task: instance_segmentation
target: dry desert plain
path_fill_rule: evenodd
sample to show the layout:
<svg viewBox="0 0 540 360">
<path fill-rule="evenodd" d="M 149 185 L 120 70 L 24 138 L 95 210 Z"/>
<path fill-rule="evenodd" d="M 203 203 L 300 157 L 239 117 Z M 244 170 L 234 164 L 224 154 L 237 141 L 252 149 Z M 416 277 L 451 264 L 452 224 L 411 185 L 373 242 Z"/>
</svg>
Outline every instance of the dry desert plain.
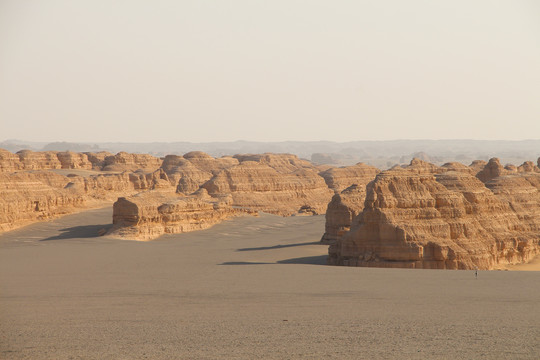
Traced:
<svg viewBox="0 0 540 360">
<path fill-rule="evenodd" d="M 69 215 L 53 221 L 37 223 L 0 235 L 0 358 L 8 359 L 397 359 L 538 359 L 540 352 L 540 271 L 481 271 L 476 279 L 473 271 L 393 269 L 325 266 L 327 247 L 318 243 L 324 227 L 324 216 L 296 216 L 286 218 L 263 214 L 259 217 L 246 216 L 229 220 L 203 231 L 165 236 L 150 242 L 126 241 L 97 236 L 99 229 L 110 226 L 111 208 Z M 539 263 L 518 266 L 519 270 L 539 270 Z"/>
</svg>

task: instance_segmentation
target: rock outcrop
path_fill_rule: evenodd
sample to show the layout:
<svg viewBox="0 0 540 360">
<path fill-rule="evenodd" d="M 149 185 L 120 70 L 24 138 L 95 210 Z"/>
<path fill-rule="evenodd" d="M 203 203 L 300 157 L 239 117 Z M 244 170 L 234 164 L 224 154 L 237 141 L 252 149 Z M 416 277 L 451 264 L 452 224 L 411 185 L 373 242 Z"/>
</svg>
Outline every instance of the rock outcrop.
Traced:
<svg viewBox="0 0 540 360">
<path fill-rule="evenodd" d="M 450 269 L 492 269 L 508 264 L 526 262 L 540 252 L 540 174 L 533 172 L 508 174 L 496 159 L 492 159 L 475 177 L 474 172 L 449 170 L 450 166 L 442 167 L 434 173 L 427 171 L 415 171 L 410 168 L 397 168 L 380 173 L 368 187 L 363 211 L 354 219 L 350 230 L 329 247 L 329 263 L 337 265 Z"/>
<path fill-rule="evenodd" d="M 11 172 L 19 170 L 23 169 L 23 165 L 20 161 L 20 160 L 19 156 L 8 151 L 3 149 L 0 149 L 0 172 Z"/>
<path fill-rule="evenodd" d="M 231 207 L 231 197 L 212 198 L 208 195 L 205 190 L 201 190 L 189 196 L 183 196 L 174 193 L 157 191 L 145 192 L 128 198 L 122 197 L 115 202 L 113 208 L 113 227 L 109 232 L 110 236 L 140 240 L 151 240 L 168 233 L 181 233 L 208 228 L 228 218 L 246 213 L 244 211 Z"/>
<path fill-rule="evenodd" d="M 332 199 L 328 205 L 326 212 L 325 232 L 321 239 L 321 243 L 330 245 L 336 243 L 343 235 L 349 231 L 353 220 L 363 210 L 366 194 L 366 185 L 357 185 L 355 184 L 342 191 L 342 192 L 333 196 Z"/>
<path fill-rule="evenodd" d="M 58 215 L 70 213 L 79 208 L 84 207 L 86 199 L 82 193 L 65 188 L 69 182 L 69 178 L 47 171 L 35 173 L 20 172 L 13 174 L 0 174 L 0 231 L 4 231 L 11 230 L 35 221 L 45 220 Z"/>
<path fill-rule="evenodd" d="M 89 160 L 87 155 L 83 153 L 78 153 L 67 151 L 65 152 L 58 152 L 57 157 L 61 164 L 61 169 L 93 169 L 93 164 Z"/>
<path fill-rule="evenodd" d="M 22 150 L 16 153 L 18 155 L 23 168 L 23 169 L 28 170 L 56 169 L 60 169 L 62 166 L 57 156 L 56 152 L 49 151 L 45 152 L 36 152 L 29 150 Z"/>
<path fill-rule="evenodd" d="M 331 198 L 333 192 L 326 185 L 323 178 L 318 175 L 317 171 L 307 167 L 305 163 L 293 156 L 281 157 L 266 154 L 260 157 L 240 157 L 241 164 L 221 171 L 202 186 L 211 196 L 232 195 L 232 204 L 237 207 L 285 216 L 289 216 L 298 213 L 321 214 L 325 212 L 328 202 Z M 259 162 L 251 161 L 258 158 Z"/>
<path fill-rule="evenodd" d="M 115 155 L 105 157 L 104 161 L 104 165 L 102 170 L 107 171 L 135 171 L 141 169 L 147 171 L 153 171 L 161 167 L 162 160 L 148 154 L 135 154 L 124 152 L 120 152 Z"/>
<path fill-rule="evenodd" d="M 374 179 L 376 175 L 380 172 L 380 170 L 372 166 L 361 163 L 351 166 L 336 168 L 331 168 L 320 173 L 320 174 L 324 179 L 328 187 L 338 193 L 354 184 L 359 185 L 365 185 Z"/>
</svg>

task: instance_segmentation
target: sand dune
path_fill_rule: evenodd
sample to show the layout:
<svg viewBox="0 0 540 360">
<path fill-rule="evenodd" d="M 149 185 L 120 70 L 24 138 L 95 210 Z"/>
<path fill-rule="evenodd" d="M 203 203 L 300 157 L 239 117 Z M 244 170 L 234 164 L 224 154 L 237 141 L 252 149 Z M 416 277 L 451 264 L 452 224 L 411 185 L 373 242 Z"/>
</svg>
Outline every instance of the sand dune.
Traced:
<svg viewBox="0 0 540 360">
<path fill-rule="evenodd" d="M 101 209 L 68 216 L 49 222 L 35 224 L 0 235 L 0 359 L 254 359 L 374 359 L 464 359 L 536 359 L 540 351 L 540 272 L 510 271 L 481 271 L 477 280 L 473 271 L 454 271 L 357 268 L 324 266 L 328 247 L 316 244 L 324 229 L 324 216 L 285 218 L 267 215 L 231 219 L 204 231 L 164 236 L 153 242 L 124 241 L 95 236 L 99 230 L 110 225 L 111 210 Z M 537 264 L 515 266 L 516 270 L 533 267 Z"/>
</svg>

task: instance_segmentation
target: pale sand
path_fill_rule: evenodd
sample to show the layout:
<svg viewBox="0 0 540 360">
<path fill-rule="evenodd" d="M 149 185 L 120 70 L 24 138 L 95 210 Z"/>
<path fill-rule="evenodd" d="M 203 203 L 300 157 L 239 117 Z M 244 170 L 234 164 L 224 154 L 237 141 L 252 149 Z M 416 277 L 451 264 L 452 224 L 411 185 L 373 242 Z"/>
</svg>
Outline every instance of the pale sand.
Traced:
<svg viewBox="0 0 540 360">
<path fill-rule="evenodd" d="M 313 243 L 319 241 L 324 225 L 324 216 L 283 218 L 271 216 L 237 218 L 201 232 L 163 237 L 153 242 L 124 241 L 95 237 L 96 232 L 110 222 L 111 210 L 91 210 L 45 223 L 35 224 L 0 236 L 0 359 L 405 359 L 538 359 L 540 352 L 540 272 L 502 271 L 481 271 L 476 280 L 473 271 L 454 271 L 324 267 L 326 247 Z"/>
</svg>

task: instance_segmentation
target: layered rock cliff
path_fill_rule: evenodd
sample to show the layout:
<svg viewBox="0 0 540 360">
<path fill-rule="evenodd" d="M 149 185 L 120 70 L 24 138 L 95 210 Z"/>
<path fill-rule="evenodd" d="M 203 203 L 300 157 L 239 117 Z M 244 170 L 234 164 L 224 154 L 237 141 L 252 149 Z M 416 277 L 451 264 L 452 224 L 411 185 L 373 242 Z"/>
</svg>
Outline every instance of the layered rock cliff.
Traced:
<svg viewBox="0 0 540 360">
<path fill-rule="evenodd" d="M 203 189 L 189 196 L 184 196 L 168 191 L 154 191 L 144 192 L 128 198 L 120 197 L 113 207 L 113 227 L 107 234 L 114 237 L 141 240 L 151 240 L 168 233 L 181 233 L 208 228 L 228 218 L 246 213 L 244 211 L 231 207 L 231 197 L 222 197 L 216 198 L 210 197 Z"/>
<path fill-rule="evenodd" d="M 297 166 L 292 163 L 273 156 L 262 156 L 258 162 L 247 160 L 254 157 L 242 157 L 239 165 L 223 170 L 201 186 L 211 195 L 215 196 L 231 194 L 233 206 L 285 216 L 289 216 L 296 213 L 321 214 L 325 212 L 327 204 L 333 193 L 326 185 L 323 178 L 319 176 L 316 170 L 302 166 L 302 162 Z"/>
<path fill-rule="evenodd" d="M 382 172 L 368 185 L 364 210 L 354 219 L 350 230 L 329 247 L 329 263 L 337 265 L 453 269 L 492 269 L 508 264 L 526 262 L 540 252 L 540 186 L 540 174 L 535 172 L 508 174 L 496 159 L 491 159 L 476 176 L 474 167 L 471 173 L 447 166 L 431 171 L 414 171 L 413 166 L 404 169 L 398 168 Z"/>
</svg>

